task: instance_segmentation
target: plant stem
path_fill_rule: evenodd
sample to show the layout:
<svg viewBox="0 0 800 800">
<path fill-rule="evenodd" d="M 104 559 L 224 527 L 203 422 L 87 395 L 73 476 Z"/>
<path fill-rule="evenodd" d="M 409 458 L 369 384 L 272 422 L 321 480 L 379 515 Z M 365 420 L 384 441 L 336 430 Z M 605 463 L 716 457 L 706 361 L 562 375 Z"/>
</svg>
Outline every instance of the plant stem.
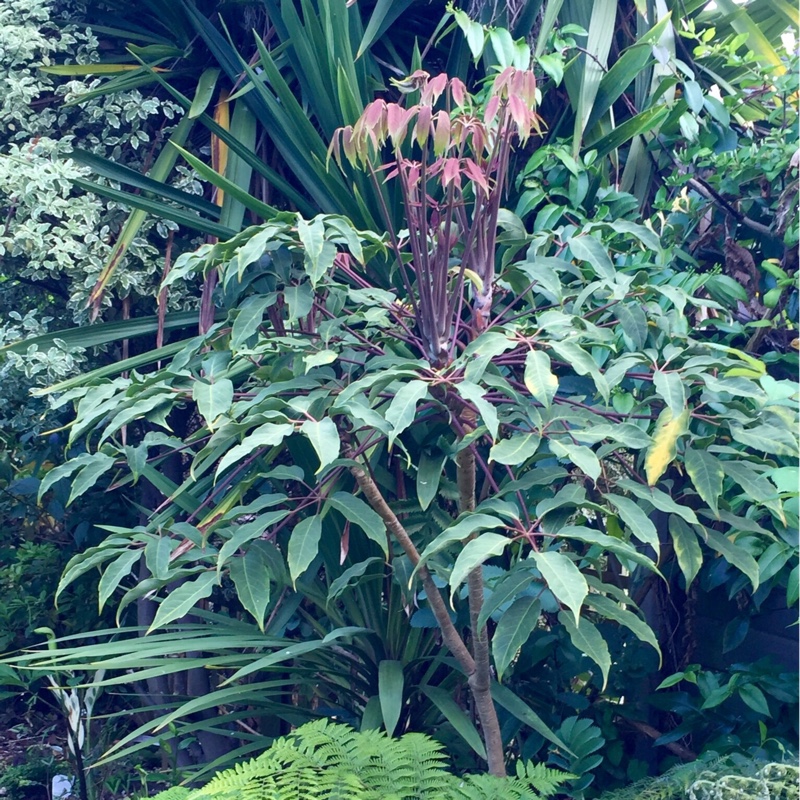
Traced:
<svg viewBox="0 0 800 800">
<path fill-rule="evenodd" d="M 468 681 L 477 709 L 487 753 L 489 772 L 503 778 L 506 774 L 503 742 L 496 711 L 491 695 L 491 674 L 489 640 L 486 625 L 479 625 L 484 593 L 482 567 L 478 566 L 468 574 L 468 595 L 473 656 L 475 671 L 469 676 Z M 460 451 L 456 458 L 460 513 L 475 511 L 476 467 L 475 453 L 469 446 Z M 465 428 L 470 429 L 475 427 L 474 413 L 469 409 L 463 409 L 461 422 Z"/>
</svg>

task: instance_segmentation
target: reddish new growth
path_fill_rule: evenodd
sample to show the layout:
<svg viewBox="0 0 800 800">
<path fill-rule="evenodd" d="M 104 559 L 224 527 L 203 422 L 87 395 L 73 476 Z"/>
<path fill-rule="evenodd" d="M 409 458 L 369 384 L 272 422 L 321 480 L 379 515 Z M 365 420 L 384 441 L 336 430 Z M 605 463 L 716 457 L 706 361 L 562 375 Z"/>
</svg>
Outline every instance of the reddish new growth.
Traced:
<svg viewBox="0 0 800 800">
<path fill-rule="evenodd" d="M 385 180 L 400 180 L 408 237 L 403 239 L 394 231 L 386 209 L 384 215 L 402 277 L 415 312 L 422 348 L 433 365 L 444 366 L 454 358 L 457 340 L 471 338 L 487 328 L 492 304 L 497 216 L 508 173 L 509 158 L 515 138 L 524 144 L 532 132 L 540 133 L 539 120 L 535 112 L 536 86 L 533 72 L 509 67 L 497 76 L 480 104 L 460 80 L 441 74 L 433 78 L 421 69 L 395 85 L 407 97 L 418 92 L 419 102 L 409 107 L 379 99 L 369 104 L 355 125 L 337 129 L 329 150 L 341 167 L 342 152 L 351 164 L 368 170 L 377 184 L 377 171 L 385 171 Z M 462 319 L 465 277 L 473 285 L 471 321 Z M 395 156 L 392 162 L 379 163 L 387 149 Z M 403 255 L 410 250 L 411 262 Z M 451 258 L 459 262 L 453 269 Z"/>
</svg>

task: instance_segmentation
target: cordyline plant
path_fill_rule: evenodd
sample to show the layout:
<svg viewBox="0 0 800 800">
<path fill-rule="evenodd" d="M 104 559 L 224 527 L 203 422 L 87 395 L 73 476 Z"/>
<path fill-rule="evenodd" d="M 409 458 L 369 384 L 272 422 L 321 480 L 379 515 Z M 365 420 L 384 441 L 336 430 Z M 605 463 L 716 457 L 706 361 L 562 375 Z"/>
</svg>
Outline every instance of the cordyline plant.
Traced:
<svg viewBox="0 0 800 800">
<path fill-rule="evenodd" d="M 343 217 L 285 214 L 179 259 L 170 277 L 219 273 L 218 299 L 229 315 L 200 338 L 145 360 L 118 364 L 131 375 L 110 380 L 107 370 L 51 388 L 78 405 L 70 443 L 86 440 L 87 452 L 49 473 L 40 490 L 72 476 L 72 500 L 114 469 L 148 479 L 168 497 L 146 525 L 133 530 L 110 527 L 109 539 L 69 563 L 59 590 L 94 567 L 102 567 L 101 604 L 123 589 L 118 614 L 138 598 L 166 590 L 150 630 L 168 628 L 199 604 L 207 615 L 226 605 L 216 586 L 229 580 L 260 629 L 245 639 L 192 640 L 192 652 L 214 651 L 219 687 L 151 724 L 162 727 L 189 713 L 238 702 L 250 708 L 272 696 L 270 710 L 280 707 L 288 679 L 229 685 L 277 669 L 309 678 L 327 706 L 343 708 L 374 725 L 376 708 L 388 731 L 422 724 L 419 714 L 433 706 L 497 775 L 505 773 L 505 749 L 524 724 L 566 751 L 564 743 L 503 680 L 531 635 L 539 628 L 564 629 L 602 692 L 613 660 L 598 622 L 620 626 L 658 650 L 656 636 L 640 615 L 631 585 L 652 586 L 664 564 L 674 565 L 688 589 L 709 549 L 740 571 L 739 592 L 782 578 L 759 569 L 779 537 L 788 562 L 797 558 L 789 531 L 798 520 L 785 473 L 797 453 L 795 385 L 770 379 L 759 361 L 714 341 L 714 328 L 693 339 L 698 301 L 667 281 L 669 258 L 653 229 L 622 219 L 527 232 L 517 218 L 500 207 L 512 146 L 535 128 L 532 73 L 511 69 L 498 76 L 478 102 L 456 81 L 417 74 L 401 85 L 416 105 L 372 104 L 353 128 L 340 131 L 331 150 L 361 163 L 375 180 L 398 180 L 406 208 L 406 229 L 383 236 L 357 230 Z M 149 649 L 139 673 L 176 666 L 160 638 L 141 644 L 113 643 L 117 666 L 122 648 Z M 371 260 L 395 260 L 398 291 L 375 288 L 366 277 Z M 158 466 L 176 452 L 192 464 L 179 485 L 159 474 Z M 181 437 L 170 431 L 170 411 L 195 407 L 201 420 Z M 286 642 L 286 624 L 296 614 L 320 639 Z M 328 652 L 350 665 L 346 688 L 339 672 L 304 660 Z M 443 641 L 456 663 L 418 637 L 423 625 Z M 136 367 L 175 355 L 162 369 L 141 375 Z M 143 556 L 151 577 L 133 582 L 134 565 Z M 167 432 L 134 435 L 142 418 Z M 81 653 L 61 650 L 60 667 L 74 666 Z M 472 700 L 466 704 L 456 690 L 465 675 Z M 401 625 L 403 607 L 417 626 Z M 108 681 L 137 680 L 134 672 Z M 46 663 L 34 653 L 25 664 Z"/>
</svg>

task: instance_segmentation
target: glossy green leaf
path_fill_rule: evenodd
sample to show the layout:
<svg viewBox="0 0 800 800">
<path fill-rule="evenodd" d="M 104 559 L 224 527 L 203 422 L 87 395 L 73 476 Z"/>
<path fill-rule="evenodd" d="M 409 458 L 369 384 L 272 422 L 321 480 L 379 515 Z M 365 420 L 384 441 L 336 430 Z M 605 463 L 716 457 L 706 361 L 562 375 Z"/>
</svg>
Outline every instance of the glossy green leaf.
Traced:
<svg viewBox="0 0 800 800">
<path fill-rule="evenodd" d="M 149 629 L 148 633 L 165 626 L 169 623 L 184 616 L 191 611 L 198 602 L 210 596 L 217 581 L 217 575 L 215 571 L 201 573 L 196 579 L 187 580 L 177 587 L 171 590 L 159 605 L 153 622 Z"/>
<path fill-rule="evenodd" d="M 244 556 L 233 560 L 230 564 L 230 576 L 235 586 L 238 598 L 246 610 L 253 616 L 261 631 L 264 632 L 264 617 L 270 596 L 270 582 L 271 572 L 269 559 L 262 548 L 262 542 L 254 541 L 250 546 Z"/>
<path fill-rule="evenodd" d="M 450 585 L 453 592 L 458 588 L 472 571 L 490 558 L 501 554 L 512 541 L 505 536 L 493 533 L 484 533 L 466 544 L 457 557 L 450 578 Z"/>
<path fill-rule="evenodd" d="M 604 617 L 614 621 L 626 627 L 641 641 L 648 644 L 655 649 L 659 656 L 659 670 L 661 666 L 661 651 L 655 633 L 646 622 L 634 613 L 623 608 L 609 597 L 596 593 L 590 593 L 587 600 L 587 604 Z"/>
<path fill-rule="evenodd" d="M 594 624 L 583 618 L 577 620 L 562 610 L 558 615 L 560 621 L 565 627 L 573 644 L 579 651 L 593 660 L 600 668 L 603 677 L 602 690 L 606 686 L 611 665 L 611 658 L 608 646 Z"/>
<path fill-rule="evenodd" d="M 424 450 L 418 464 L 416 481 L 418 502 L 423 511 L 427 509 L 437 495 L 447 456 L 440 454 L 430 455 Z"/>
<path fill-rule="evenodd" d="M 205 380 L 196 380 L 193 386 L 192 396 L 198 407 L 198 411 L 205 420 L 210 429 L 214 427 L 218 418 L 229 411 L 233 402 L 233 395 L 234 391 L 232 382 L 226 378 L 222 378 L 211 383 Z"/>
<path fill-rule="evenodd" d="M 489 453 L 489 460 L 514 467 L 524 462 L 535 454 L 541 441 L 541 437 L 535 433 L 515 434 L 507 439 L 502 439 L 492 446 Z"/>
<path fill-rule="evenodd" d="M 511 690 L 499 683 L 493 681 L 491 685 L 491 693 L 494 701 L 526 725 L 549 741 L 555 744 L 566 752 L 571 753 L 570 749 L 536 713 L 530 707 Z"/>
<path fill-rule="evenodd" d="M 315 474 L 321 473 L 328 465 L 339 457 L 340 449 L 340 439 L 335 423 L 327 417 L 319 421 L 309 420 L 303 423 L 300 429 L 301 433 L 308 438 L 318 456 L 320 465 Z"/>
<path fill-rule="evenodd" d="M 413 423 L 416 413 L 416 406 L 419 401 L 426 397 L 428 390 L 427 382 L 420 380 L 412 380 L 401 386 L 391 401 L 385 413 L 385 419 L 392 425 L 392 430 L 389 436 L 390 443 Z"/>
<path fill-rule="evenodd" d="M 329 504 L 342 514 L 346 519 L 360 527 L 367 537 L 378 544 L 388 557 L 388 545 L 386 527 L 380 516 L 365 502 L 361 499 L 345 492 L 338 492 L 329 497 Z"/>
<path fill-rule="evenodd" d="M 702 553 L 695 530 L 680 517 L 673 514 L 669 516 L 669 531 L 679 566 L 685 578 L 687 591 L 702 566 L 703 558 Z"/>
<path fill-rule="evenodd" d="M 216 470 L 216 476 L 220 475 L 223 471 L 232 465 L 239 464 L 254 451 L 261 448 L 273 447 L 281 444 L 285 438 L 294 432 L 294 425 L 289 423 L 265 423 L 257 428 L 245 437 L 241 443 L 231 448 L 220 461 Z"/>
<path fill-rule="evenodd" d="M 558 389 L 558 378 L 552 373 L 549 356 L 543 351 L 534 349 L 529 352 L 526 357 L 524 373 L 524 383 L 533 396 L 543 405 L 549 408 Z"/>
<path fill-rule="evenodd" d="M 503 674 L 516 656 L 518 651 L 527 640 L 537 624 L 541 613 L 541 605 L 537 599 L 530 597 L 519 597 L 502 616 L 492 637 L 492 652 L 497 672 L 498 680 L 502 681 Z"/>
<path fill-rule="evenodd" d="M 484 744 L 474 724 L 448 692 L 441 688 L 428 685 L 424 685 L 419 688 L 433 703 L 456 731 L 480 758 L 486 759 L 486 753 Z"/>
<path fill-rule="evenodd" d="M 588 585 L 584 576 L 575 564 L 566 554 L 553 550 L 544 552 L 533 552 L 530 556 L 546 581 L 549 588 L 558 601 L 567 606 L 572 612 L 576 623 L 580 616 L 581 607 L 588 593 Z"/>
<path fill-rule="evenodd" d="M 713 455 L 703 450 L 699 450 L 689 447 L 684 453 L 684 463 L 688 474 L 697 492 L 713 511 L 718 516 L 718 504 L 722 494 L 724 473 L 721 462 Z"/>
<path fill-rule="evenodd" d="M 288 546 L 287 561 L 292 582 L 296 583 L 298 577 L 306 571 L 318 554 L 322 528 L 321 519 L 317 516 L 310 516 L 297 523 L 292 531 Z"/>
<path fill-rule="evenodd" d="M 729 563 L 734 566 L 746 575 L 750 581 L 755 592 L 759 585 L 759 571 L 757 562 L 745 549 L 738 545 L 722 534 L 710 528 L 704 527 L 703 532 L 706 543 L 723 557 Z"/>
<path fill-rule="evenodd" d="M 98 588 L 99 602 L 99 607 L 101 611 L 107 601 L 119 586 L 122 580 L 130 574 L 133 568 L 141 559 L 142 551 L 138 549 L 124 551 L 104 569 Z"/>
<path fill-rule="evenodd" d="M 616 509 L 618 514 L 633 536 L 652 547 L 658 555 L 660 551 L 660 545 L 658 535 L 654 524 L 642 508 L 632 499 L 616 495 L 603 495 Z"/>
<path fill-rule="evenodd" d="M 389 736 L 393 735 L 399 721 L 403 705 L 404 679 L 402 662 L 394 660 L 383 660 L 379 662 L 378 683 L 378 694 L 385 728 Z"/>
</svg>

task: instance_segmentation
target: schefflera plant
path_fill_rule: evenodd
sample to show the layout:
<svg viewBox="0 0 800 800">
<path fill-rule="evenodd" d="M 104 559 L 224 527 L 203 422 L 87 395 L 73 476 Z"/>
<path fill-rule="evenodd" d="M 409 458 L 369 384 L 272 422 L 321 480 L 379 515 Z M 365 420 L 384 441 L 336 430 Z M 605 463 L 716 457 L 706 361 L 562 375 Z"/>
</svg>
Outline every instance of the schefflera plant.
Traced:
<svg viewBox="0 0 800 800">
<path fill-rule="evenodd" d="M 418 74 L 402 85 L 416 105 L 376 104 L 332 146 L 361 163 L 376 181 L 398 180 L 406 203 L 406 226 L 387 235 L 396 265 L 396 291 L 377 288 L 368 279 L 371 258 L 386 258 L 382 237 L 357 231 L 342 217 L 303 218 L 290 213 L 180 259 L 175 275 L 219 270 L 229 317 L 184 347 L 161 370 L 108 382 L 106 372 L 58 387 L 79 404 L 72 442 L 101 430 L 95 449 L 54 470 L 43 491 L 61 476 L 73 476 L 74 498 L 111 470 L 123 466 L 161 485 L 170 497 L 144 530 L 120 531 L 70 564 L 61 585 L 102 564 L 101 599 L 126 588 L 120 604 L 184 581 L 164 597 L 152 628 L 164 627 L 210 596 L 223 576 L 230 576 L 242 603 L 269 635 L 293 589 L 364 620 L 332 630 L 331 615 L 313 620 L 321 639 L 303 646 L 320 649 L 362 636 L 349 652 L 366 676 L 353 701 L 365 718 L 378 708 L 388 731 L 410 720 L 424 695 L 486 760 L 492 773 L 504 773 L 504 746 L 523 723 L 565 749 L 545 723 L 502 680 L 521 666 L 516 654 L 536 630 L 562 625 L 575 647 L 598 667 L 591 679 L 602 691 L 614 658 L 597 622 L 612 620 L 658 650 L 656 636 L 640 616 L 627 579 L 639 569 L 660 579 L 656 564 L 674 552 L 685 586 L 693 584 L 709 547 L 741 573 L 740 590 L 777 578 L 766 568 L 776 549 L 793 565 L 797 555 L 787 533 L 796 522 L 796 501 L 788 501 L 786 460 L 796 456 L 794 385 L 771 381 L 758 361 L 720 344 L 692 339 L 692 309 L 700 302 L 663 279 L 669 261 L 653 229 L 624 220 L 528 231 L 500 205 L 512 147 L 535 128 L 531 74 L 508 69 L 487 86 L 479 102 L 454 81 Z M 364 665 L 379 615 L 357 605 L 367 587 L 419 588 L 403 601 L 428 612 L 453 658 L 435 662 L 457 667 L 443 680 L 436 668 L 414 671 L 427 658 L 387 648 L 378 654 L 375 684 Z M 184 441 L 159 433 L 133 441 L 130 429 L 140 417 L 165 427 L 172 407 L 193 402 L 205 422 Z M 225 679 L 227 683 L 279 667 L 302 654 L 292 645 L 254 660 Z M 156 467 L 172 451 L 193 461 L 182 486 L 165 484 Z M 459 671 L 467 678 L 482 739 L 452 697 Z M 150 583 L 131 587 L 130 572 L 141 554 L 152 567 Z M 496 708 L 509 720 L 510 735 L 502 737 Z M 127 444 L 118 437 L 122 425 L 130 427 Z"/>
<path fill-rule="evenodd" d="M 458 354 L 491 325 L 498 223 L 514 143 L 524 143 L 539 127 L 536 112 L 536 81 L 533 71 L 508 67 L 488 82 L 480 102 L 469 93 L 464 83 L 443 73 L 433 77 L 421 69 L 396 85 L 406 99 L 418 99 L 414 104 L 388 103 L 381 98 L 370 103 L 355 124 L 336 131 L 329 150 L 341 165 L 342 154 L 354 165 L 367 169 L 381 198 L 380 178 L 399 181 L 406 229 L 396 231 L 386 207 L 381 208 L 411 314 L 410 340 L 435 372 L 449 372 Z M 484 582 L 480 561 L 466 572 L 470 626 L 468 640 L 454 626 L 446 604 L 417 547 L 367 470 L 353 467 L 351 471 L 365 497 L 403 549 L 423 585 L 427 599 L 447 645 L 467 677 L 484 738 L 490 773 L 505 775 L 503 740 L 491 691 L 491 661 L 486 619 L 482 617 Z M 433 396 L 449 410 L 449 422 L 453 430 L 458 492 L 457 513 L 467 517 L 465 540 L 473 542 L 481 526 L 473 526 L 468 518 L 476 510 L 476 451 L 468 442 L 475 437 L 479 409 L 483 409 L 496 435 L 496 413 L 489 409 L 480 386 L 465 381 L 455 393 L 445 383 L 432 389 Z M 425 381 L 409 382 L 401 391 L 414 408 L 418 396 L 429 391 Z M 394 159 L 381 165 L 380 159 L 388 148 Z M 466 310 L 468 286 L 472 300 Z"/>
</svg>

